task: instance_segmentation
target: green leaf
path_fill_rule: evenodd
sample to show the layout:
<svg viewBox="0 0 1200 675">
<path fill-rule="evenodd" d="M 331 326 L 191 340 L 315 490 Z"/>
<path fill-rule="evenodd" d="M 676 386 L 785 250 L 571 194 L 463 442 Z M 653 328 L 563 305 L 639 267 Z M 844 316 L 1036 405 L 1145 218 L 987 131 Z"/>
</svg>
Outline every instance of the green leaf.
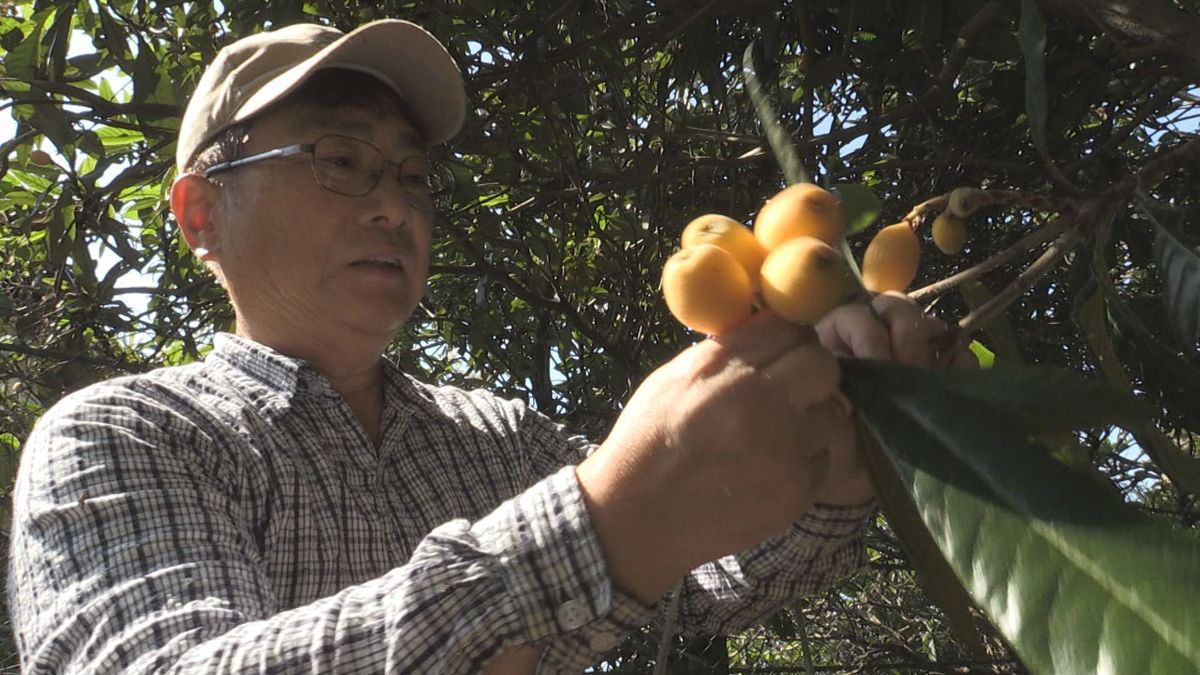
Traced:
<svg viewBox="0 0 1200 675">
<path fill-rule="evenodd" d="M 882 211 L 883 205 L 880 199 L 869 187 L 862 183 L 842 184 L 834 187 L 830 190 L 837 195 L 841 202 L 845 223 L 845 236 L 850 236 L 864 230 L 877 220 Z"/>
<path fill-rule="evenodd" d="M 1140 514 L 1084 474 L 1069 469 L 1023 437 L 1030 431 L 1005 423 L 984 400 L 963 399 L 954 388 L 944 386 L 945 374 L 880 363 L 848 361 L 843 364 L 843 387 L 895 463 L 932 536 L 972 596 L 1035 673 L 1137 673 L 1169 675 L 1200 669 L 1200 613 L 1194 610 L 1194 600 L 1200 593 L 1200 540 Z M 1057 384 L 1044 386 L 1065 399 L 1080 394 Z"/>
<path fill-rule="evenodd" d="M 40 61 L 40 50 L 44 28 L 52 17 L 53 11 L 43 10 L 34 15 L 29 23 L 32 27 L 32 31 L 24 36 L 26 37 L 4 56 L 4 73 L 7 77 L 17 80 L 33 80 L 38 79 L 38 65 Z"/>
<path fill-rule="evenodd" d="M 980 368 L 985 369 L 990 369 L 994 367 L 996 355 L 984 345 L 976 340 L 971 341 L 969 348 L 979 362 Z"/>
<path fill-rule="evenodd" d="M 1048 155 L 1046 140 L 1046 130 L 1048 114 L 1048 97 L 1045 76 L 1045 67 L 1046 25 L 1035 0 L 1021 0 L 1020 24 L 1018 38 L 1025 64 L 1025 79 L 1026 113 L 1028 117 L 1032 136 L 1035 146 L 1044 157 Z"/>
<path fill-rule="evenodd" d="M 754 104 L 756 111 L 776 160 L 779 164 L 788 185 L 807 182 L 811 182 L 790 136 L 778 121 L 778 116 L 769 98 L 757 76 L 754 61 L 754 49 L 757 43 L 753 40 L 746 48 L 743 54 L 743 72 L 750 97 Z"/>
<path fill-rule="evenodd" d="M 860 437 L 860 445 L 864 447 L 876 498 L 888 523 L 897 536 L 916 573 L 918 581 L 929 599 L 942 609 L 951 631 L 957 640 L 968 647 L 978 656 L 985 656 L 985 649 L 972 613 L 973 601 L 954 573 L 925 526 L 915 505 L 890 459 L 873 439 Z"/>
<path fill-rule="evenodd" d="M 1148 419 L 1151 410 L 1127 394 L 1095 378 L 1087 378 L 1067 369 L 1014 364 L 1010 367 L 988 371 L 960 369 L 931 374 L 898 366 L 879 365 L 872 371 L 882 387 L 900 387 L 915 377 L 928 381 L 939 389 L 950 393 L 958 399 L 987 405 L 993 417 L 1024 431 L 1030 436 L 1106 426 L 1115 421 L 1131 426 Z"/>
<path fill-rule="evenodd" d="M 1200 259 L 1194 251 L 1177 239 L 1171 231 L 1156 218 L 1152 218 L 1156 231 L 1154 248 L 1159 274 L 1165 286 L 1167 307 L 1172 324 L 1187 349 L 1194 349 L 1200 341 Z"/>
</svg>

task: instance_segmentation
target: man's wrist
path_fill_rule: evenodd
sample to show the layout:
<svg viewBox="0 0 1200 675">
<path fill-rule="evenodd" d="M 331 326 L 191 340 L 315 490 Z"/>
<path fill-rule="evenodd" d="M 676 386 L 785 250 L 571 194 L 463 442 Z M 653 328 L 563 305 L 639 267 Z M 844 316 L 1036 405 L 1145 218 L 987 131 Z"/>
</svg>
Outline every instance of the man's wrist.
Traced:
<svg viewBox="0 0 1200 675">
<path fill-rule="evenodd" d="M 639 507 L 643 502 L 636 497 L 636 489 L 621 489 L 622 483 L 609 466 L 605 467 L 595 454 L 576 467 L 576 476 L 585 505 L 604 554 L 609 576 L 614 586 L 637 601 L 648 606 L 654 605 L 678 579 L 691 568 L 680 562 L 684 557 L 675 541 L 678 535 L 656 525 L 652 508 Z"/>
</svg>

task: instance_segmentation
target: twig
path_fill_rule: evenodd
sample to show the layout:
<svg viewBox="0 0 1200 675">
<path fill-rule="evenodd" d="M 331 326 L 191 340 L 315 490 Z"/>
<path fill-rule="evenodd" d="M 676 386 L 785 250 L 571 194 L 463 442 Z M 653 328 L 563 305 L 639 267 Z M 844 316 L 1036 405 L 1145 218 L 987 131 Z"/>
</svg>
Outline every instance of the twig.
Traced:
<svg viewBox="0 0 1200 675">
<path fill-rule="evenodd" d="M 655 660 L 653 675 L 666 675 L 668 666 L 668 660 L 672 643 L 677 630 L 676 626 L 680 596 L 682 592 L 683 580 L 679 580 L 672 589 L 671 596 L 665 612 L 664 621 Z"/>
<path fill-rule="evenodd" d="M 1188 142 L 1177 146 L 1159 155 L 1147 163 L 1137 172 L 1115 183 L 1106 190 L 1106 195 L 1123 200 L 1133 191 L 1147 191 L 1170 173 L 1190 163 L 1200 162 L 1200 136 Z"/>
<path fill-rule="evenodd" d="M 966 340 L 977 327 L 990 321 L 1002 312 L 1013 302 L 1056 266 L 1069 251 L 1085 238 L 1076 222 L 1017 277 L 992 298 L 960 320 L 955 328 L 946 333 L 945 341 L 949 343 L 948 347 L 957 347 Z"/>
<path fill-rule="evenodd" d="M 83 354 L 50 348 L 34 347 L 13 343 L 0 343 L 0 352 L 9 352 L 31 357 L 42 358 L 66 363 L 77 362 L 132 373 L 144 372 L 150 368 L 144 364 L 105 360 Z"/>
<path fill-rule="evenodd" d="M 1022 207 L 1039 211 L 1060 213 L 1077 209 L 1077 203 L 1067 198 L 1057 197 L 1041 193 L 1035 193 L 1013 190 L 1001 190 L 987 189 L 976 195 L 978 202 L 978 208 L 989 206 Z"/>
<path fill-rule="evenodd" d="M 949 193 L 930 198 L 916 205 L 902 218 L 901 222 L 908 222 L 910 226 L 915 230 L 919 219 L 923 217 L 929 211 L 945 208 L 949 199 Z"/>
<path fill-rule="evenodd" d="M 43 80 L 21 80 L 17 78 L 4 78 L 23 82 L 45 92 L 68 97 L 76 100 L 62 103 L 84 104 L 108 117 L 127 114 L 150 117 L 179 117 L 183 109 L 178 105 L 153 103 L 118 103 L 104 98 L 88 90 L 62 83 Z"/>
<path fill-rule="evenodd" d="M 1158 110 L 1162 103 L 1174 96 L 1180 89 L 1181 85 L 1174 84 L 1159 91 L 1149 98 L 1131 121 L 1113 132 L 1105 142 L 1093 151 L 1075 161 L 1064 169 L 1065 173 L 1072 174 L 1079 170 L 1084 164 L 1097 158 L 1105 156 L 1124 141 L 1152 115 Z"/>
<path fill-rule="evenodd" d="M 1069 200 L 1039 193 L 1034 193 L 1011 190 L 1000 190 L 978 189 L 973 191 L 971 199 L 973 203 L 972 211 L 991 206 L 1022 207 L 1040 211 L 1058 213 L 1074 210 L 1077 204 Z M 927 199 L 916 205 L 899 222 L 906 222 L 916 230 L 923 218 L 931 212 L 947 208 L 950 197 L 950 193 Z"/>
<path fill-rule="evenodd" d="M 923 302 L 967 282 L 977 279 L 992 270 L 1027 252 L 1062 233 L 1068 226 L 1066 219 L 1060 218 L 1027 234 L 1008 248 L 967 269 L 909 293 L 910 298 L 917 302 Z"/>
</svg>

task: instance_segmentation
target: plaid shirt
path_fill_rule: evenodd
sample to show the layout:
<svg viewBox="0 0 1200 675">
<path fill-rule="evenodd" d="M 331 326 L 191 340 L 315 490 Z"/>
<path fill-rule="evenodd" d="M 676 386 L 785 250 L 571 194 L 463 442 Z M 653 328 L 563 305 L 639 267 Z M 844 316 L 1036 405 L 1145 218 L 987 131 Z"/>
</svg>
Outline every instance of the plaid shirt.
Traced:
<svg viewBox="0 0 1200 675">
<path fill-rule="evenodd" d="M 387 362 L 381 445 L 377 450 L 342 399 L 313 367 L 241 338 L 222 334 L 205 362 L 101 383 L 69 396 L 45 415 L 24 446 L 16 490 L 9 584 L 11 616 L 25 672 L 343 672 L 474 673 L 507 645 L 538 642 L 546 647 L 539 672 L 579 672 L 616 646 L 622 637 L 651 621 L 655 612 L 613 589 L 572 468 L 594 447 L 521 404 L 484 393 L 418 383 Z M 681 591 L 680 622 L 685 628 L 716 633 L 737 630 L 799 596 L 817 591 L 862 562 L 861 529 L 872 508 L 835 509 L 817 506 L 788 532 L 742 555 L 725 558 L 694 570 Z"/>
</svg>

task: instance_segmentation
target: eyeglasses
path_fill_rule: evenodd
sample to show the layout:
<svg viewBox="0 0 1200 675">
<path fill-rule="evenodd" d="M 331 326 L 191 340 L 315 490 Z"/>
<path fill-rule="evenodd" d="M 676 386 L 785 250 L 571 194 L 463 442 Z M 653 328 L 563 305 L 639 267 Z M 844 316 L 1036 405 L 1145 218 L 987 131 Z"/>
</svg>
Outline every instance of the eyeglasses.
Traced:
<svg viewBox="0 0 1200 675">
<path fill-rule="evenodd" d="M 386 159 L 378 148 L 364 140 L 342 135 L 326 135 L 309 144 L 296 144 L 274 149 L 242 158 L 218 163 L 207 168 L 202 175 L 207 178 L 217 173 L 264 161 L 306 153 L 310 155 L 312 173 L 318 184 L 334 193 L 349 196 L 365 196 L 375 189 L 388 169 L 394 169 L 401 189 L 411 207 L 429 215 L 436 211 L 438 198 L 449 192 L 449 184 L 442 176 L 430 173 L 425 153 L 415 153 L 397 162 Z"/>
</svg>

